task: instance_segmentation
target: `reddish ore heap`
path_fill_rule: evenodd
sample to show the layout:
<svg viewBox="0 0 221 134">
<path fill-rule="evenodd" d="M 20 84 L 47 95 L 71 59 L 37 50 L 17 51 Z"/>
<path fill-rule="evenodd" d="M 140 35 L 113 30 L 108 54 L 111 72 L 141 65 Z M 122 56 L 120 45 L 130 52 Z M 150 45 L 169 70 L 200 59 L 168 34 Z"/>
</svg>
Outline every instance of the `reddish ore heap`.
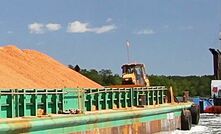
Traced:
<svg viewBox="0 0 221 134">
<path fill-rule="evenodd" d="M 102 88 L 102 86 L 89 79 L 77 72 L 68 68 L 52 58 L 44 54 L 34 50 L 29 50 L 27 49 L 23 50 L 19 49 L 15 46 L 9 45 L 11 46 L 0 47 L 0 89 L 9 88 L 77 88 L 75 87 L 84 88 Z"/>
</svg>

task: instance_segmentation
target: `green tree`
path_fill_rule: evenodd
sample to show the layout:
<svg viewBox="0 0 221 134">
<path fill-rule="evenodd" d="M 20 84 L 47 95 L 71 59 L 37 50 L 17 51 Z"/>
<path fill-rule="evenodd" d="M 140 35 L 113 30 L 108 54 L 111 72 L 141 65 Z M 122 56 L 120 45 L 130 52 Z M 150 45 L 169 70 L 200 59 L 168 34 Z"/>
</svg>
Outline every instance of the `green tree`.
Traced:
<svg viewBox="0 0 221 134">
<path fill-rule="evenodd" d="M 189 90 L 191 96 L 203 96 L 207 97 L 210 96 L 210 84 L 213 77 L 211 75 L 197 76 L 172 76 L 154 75 L 153 75 L 148 76 L 148 77 L 150 81 L 150 85 L 153 86 L 165 86 L 169 88 L 171 86 L 172 86 L 176 96 L 182 96 L 184 90 Z M 122 78 L 117 74 L 113 74 L 111 70 L 109 69 L 102 69 L 99 71 L 92 69 L 91 70 L 81 69 L 80 72 L 82 74 L 96 82 L 104 86 L 115 85 L 120 85 L 122 81 Z M 70 65 L 68 67 L 74 70 L 76 68 Z"/>
</svg>

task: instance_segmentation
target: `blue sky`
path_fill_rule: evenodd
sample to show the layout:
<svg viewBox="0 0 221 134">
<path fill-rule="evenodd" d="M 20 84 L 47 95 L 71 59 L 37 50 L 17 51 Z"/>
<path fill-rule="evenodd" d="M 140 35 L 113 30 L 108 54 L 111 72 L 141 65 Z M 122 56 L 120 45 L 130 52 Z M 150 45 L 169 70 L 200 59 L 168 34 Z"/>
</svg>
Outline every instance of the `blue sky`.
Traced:
<svg viewBox="0 0 221 134">
<path fill-rule="evenodd" d="M 120 68 L 122 64 L 127 63 L 126 42 L 128 39 L 130 43 L 130 56 L 131 62 L 141 62 L 146 64 L 148 74 L 169 75 L 197 75 L 212 74 L 212 56 L 208 50 L 209 47 L 221 48 L 221 44 L 218 39 L 219 33 L 221 30 L 221 0 L 141 0 L 137 1 L 127 0 L 111 0 L 107 1 L 103 0 L 40 0 L 36 1 L 24 0 L 2 0 L 0 3 L 0 45 L 14 44 L 20 48 L 34 49 L 45 53 L 66 65 L 71 64 L 79 64 L 81 68 L 94 69 L 110 69 L 115 73 L 121 73 Z"/>
</svg>

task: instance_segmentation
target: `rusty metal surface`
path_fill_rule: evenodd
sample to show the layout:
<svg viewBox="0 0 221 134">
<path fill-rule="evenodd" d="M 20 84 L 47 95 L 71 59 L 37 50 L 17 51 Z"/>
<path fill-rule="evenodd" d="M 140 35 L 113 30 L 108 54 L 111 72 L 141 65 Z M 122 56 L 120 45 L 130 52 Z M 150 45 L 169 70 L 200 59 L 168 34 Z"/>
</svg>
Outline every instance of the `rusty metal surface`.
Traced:
<svg viewBox="0 0 221 134">
<path fill-rule="evenodd" d="M 160 132 L 170 132 L 174 130 L 179 129 L 181 128 L 180 119 L 180 117 L 175 117 L 174 119 L 158 120 L 156 120 L 148 122 L 134 122 L 133 124 L 116 127 L 103 128 L 99 129 L 95 128 L 94 130 L 82 132 L 72 133 L 73 134 L 148 134 Z"/>
<path fill-rule="evenodd" d="M 105 128 L 97 128 L 96 123 L 94 125 L 94 129 L 89 131 L 84 131 L 73 133 L 70 134 L 138 134 L 151 133 L 155 133 L 163 131 L 165 131 L 169 132 L 176 129 L 179 129 L 181 125 L 180 122 L 180 117 L 175 117 L 174 119 L 156 120 L 148 122 L 139 122 L 139 120 L 134 120 L 133 124 L 120 126 L 116 127 L 108 127 L 108 126 Z M 29 132 L 30 126 L 31 124 L 27 121 L 29 120 L 23 121 L 22 122 L 19 120 L 15 123 L 17 124 L 12 124 L 12 125 L 25 126 L 23 129 L 17 129 L 13 131 L 9 132 L 12 133 L 25 133 Z"/>
<path fill-rule="evenodd" d="M 125 109 L 119 110 L 115 110 L 107 112 L 106 110 L 102 111 L 93 112 L 76 115 L 54 115 L 38 117 L 26 117 L 14 119 L 0 119 L 0 133 L 33 133 L 37 134 L 39 133 L 43 134 L 47 132 L 54 133 L 54 134 L 61 133 L 87 133 L 91 134 L 92 133 L 106 134 L 113 133 L 121 133 L 125 134 L 130 133 L 152 133 L 162 131 L 170 131 L 180 127 L 180 115 L 183 108 L 191 106 L 190 104 L 184 103 L 178 104 L 164 104 L 164 106 L 155 106 L 143 108 Z"/>
<path fill-rule="evenodd" d="M 10 133 L 12 134 L 25 133 L 29 132 L 30 128 L 31 128 L 31 124 L 29 120 L 23 120 L 17 119 L 19 120 L 16 120 L 12 122 L 10 121 L 11 120 L 7 121 L 7 125 L 10 126 L 14 126 L 14 130 L 10 130 Z"/>
<path fill-rule="evenodd" d="M 161 129 L 161 121 L 159 120 L 155 120 L 157 121 L 151 121 L 150 123 L 150 127 L 151 133 L 155 133 L 160 131 Z"/>
</svg>

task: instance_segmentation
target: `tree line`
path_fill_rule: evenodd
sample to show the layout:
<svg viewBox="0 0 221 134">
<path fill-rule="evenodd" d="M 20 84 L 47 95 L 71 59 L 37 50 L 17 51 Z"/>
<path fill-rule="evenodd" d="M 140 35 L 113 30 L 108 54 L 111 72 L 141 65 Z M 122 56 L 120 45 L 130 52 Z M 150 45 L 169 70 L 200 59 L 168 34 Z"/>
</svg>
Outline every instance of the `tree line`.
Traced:
<svg viewBox="0 0 221 134">
<path fill-rule="evenodd" d="M 189 91 L 191 96 L 195 96 L 208 97 L 210 96 L 210 91 L 211 81 L 213 78 L 213 76 L 212 75 L 196 76 L 166 76 L 160 75 L 162 76 L 155 75 L 151 75 L 149 76 L 150 84 L 153 86 L 158 86 L 163 85 L 168 86 L 166 87 L 172 86 L 174 91 L 176 95 L 181 96 L 183 93 L 183 91 L 187 90 Z"/>
<path fill-rule="evenodd" d="M 190 91 L 190 95 L 192 96 L 196 96 L 209 97 L 210 95 L 210 87 L 211 81 L 213 78 L 213 76 L 211 75 L 197 76 L 173 76 L 155 75 L 150 75 L 148 76 L 150 83 L 150 85 L 153 86 L 164 86 L 168 87 L 172 86 L 176 96 L 180 96 L 183 95 L 183 91 L 188 90 Z M 70 68 L 77 71 L 83 75 L 96 82 L 104 86 L 116 85 L 120 85 L 122 81 L 122 79 L 120 75 L 118 74 L 113 74 L 111 70 L 109 69 L 102 69 L 98 71 L 94 69 L 86 70 L 88 69 L 81 69 L 77 66 L 73 67 L 72 65 L 69 65 L 69 69 Z"/>
</svg>

